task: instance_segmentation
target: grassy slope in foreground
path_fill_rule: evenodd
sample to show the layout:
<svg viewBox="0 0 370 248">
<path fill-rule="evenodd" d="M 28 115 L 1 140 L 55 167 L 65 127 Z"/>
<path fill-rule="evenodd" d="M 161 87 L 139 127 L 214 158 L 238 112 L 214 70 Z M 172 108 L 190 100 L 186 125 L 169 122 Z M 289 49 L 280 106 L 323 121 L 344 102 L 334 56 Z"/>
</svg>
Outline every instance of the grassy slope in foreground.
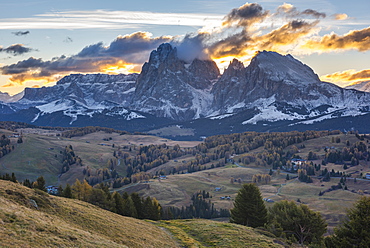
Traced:
<svg viewBox="0 0 370 248">
<path fill-rule="evenodd" d="M 7 247 L 141 247 L 283 247 L 273 241 L 273 238 L 264 235 L 248 227 L 227 223 L 199 219 L 195 220 L 185 220 L 163 221 L 150 223 L 145 221 L 121 216 L 81 201 L 52 196 L 40 191 L 36 191 L 8 181 L 0 180 L 0 247 Z M 38 209 L 33 205 L 36 201 Z"/>
<path fill-rule="evenodd" d="M 144 221 L 125 217 L 106 211 L 87 203 L 76 200 L 51 196 L 41 191 L 35 191 L 11 182 L 0 180 L 0 246 L 5 247 L 178 247 L 169 234 L 152 224 Z M 33 199 L 38 204 L 38 210 L 32 205 Z"/>
<path fill-rule="evenodd" d="M 183 247 L 215 247 L 219 248 L 238 247 L 262 248 L 271 247 L 284 247 L 279 241 L 265 235 L 263 233 L 274 236 L 261 230 L 255 229 L 240 225 L 234 224 L 201 219 L 192 219 L 190 220 L 183 220 L 161 221 L 160 226 L 165 228 L 170 231 L 179 241 Z"/>
</svg>

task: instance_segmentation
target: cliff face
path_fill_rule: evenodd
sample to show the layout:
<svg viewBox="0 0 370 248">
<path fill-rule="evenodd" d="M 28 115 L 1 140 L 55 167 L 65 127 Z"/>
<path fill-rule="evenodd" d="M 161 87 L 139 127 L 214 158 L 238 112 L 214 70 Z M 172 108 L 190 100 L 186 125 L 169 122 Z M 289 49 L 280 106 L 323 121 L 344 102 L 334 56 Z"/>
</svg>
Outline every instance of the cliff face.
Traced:
<svg viewBox="0 0 370 248">
<path fill-rule="evenodd" d="M 3 103 L 3 114 L 15 112 L 20 109 L 36 108 L 41 112 L 32 118 L 32 122 L 45 113 L 49 114 L 63 111 L 62 115 L 72 117 L 72 122 L 81 116 L 88 116 L 92 118 L 95 114 L 122 117 L 128 120 L 134 117 L 141 117 L 140 113 L 150 114 L 157 118 L 168 118 L 175 121 L 187 121 L 205 117 L 212 117 L 228 114 L 237 114 L 246 110 L 251 111 L 256 115 L 242 123 L 255 123 L 259 121 L 294 120 L 303 120 L 313 118 L 318 118 L 322 115 L 326 115 L 325 119 L 337 118 L 339 116 L 357 116 L 370 112 L 370 93 L 349 89 L 344 89 L 332 84 L 321 81 L 311 68 L 297 60 L 290 55 L 282 55 L 275 52 L 259 51 L 246 68 L 241 61 L 234 59 L 221 76 L 214 61 L 195 59 L 187 63 L 178 57 L 177 49 L 169 44 L 162 44 L 150 54 L 149 61 L 144 64 L 140 74 L 120 75 L 92 74 L 73 74 L 62 79 L 54 86 L 35 89 L 27 88 L 22 99 L 13 103 Z M 138 113 L 127 116 L 132 110 Z"/>
<path fill-rule="evenodd" d="M 177 49 L 168 44 L 162 44 L 158 49 L 152 52 L 148 62 L 143 65 L 142 71 L 137 81 L 135 93 L 132 104 L 133 108 L 156 115 L 156 116 L 167 117 L 177 120 L 186 120 L 198 118 L 205 114 L 211 102 L 212 97 L 205 89 L 210 88 L 213 82 L 219 75 L 219 71 L 216 65 L 213 61 L 209 61 L 193 60 L 191 64 L 187 64 L 177 57 Z"/>
</svg>

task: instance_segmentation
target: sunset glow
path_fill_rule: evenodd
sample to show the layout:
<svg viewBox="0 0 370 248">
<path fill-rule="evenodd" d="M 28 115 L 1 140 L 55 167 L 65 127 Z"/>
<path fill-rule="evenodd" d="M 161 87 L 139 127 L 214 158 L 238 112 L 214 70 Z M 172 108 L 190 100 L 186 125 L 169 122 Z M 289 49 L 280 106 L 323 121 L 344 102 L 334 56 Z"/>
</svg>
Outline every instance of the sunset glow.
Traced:
<svg viewBox="0 0 370 248">
<path fill-rule="evenodd" d="M 118 74 L 139 73 L 143 64 L 149 59 L 150 52 L 163 43 L 169 43 L 178 48 L 179 58 L 189 62 L 194 59 L 214 59 L 221 73 L 235 57 L 247 66 L 256 52 L 264 50 L 308 58 L 318 55 L 309 66 L 314 67 L 333 54 L 348 52 L 342 63 L 348 63 L 348 67 L 334 70 L 326 66 L 320 66 L 322 80 L 344 85 L 358 81 L 350 76 L 349 67 L 358 72 L 370 70 L 370 59 L 364 59 L 370 56 L 370 20 L 349 12 L 350 8 L 339 9 L 339 13 L 325 5 L 315 5 L 310 8 L 309 4 L 271 3 L 246 3 L 241 1 L 235 6 L 226 3 L 220 3 L 223 7 L 212 13 L 206 13 L 213 2 L 204 1 L 196 7 L 205 7 L 199 13 L 189 2 L 189 9 L 172 9 L 157 11 L 143 5 L 143 10 L 111 8 L 74 9 L 54 11 L 35 9 L 36 12 L 25 17 L 0 18 L 0 32 L 4 40 L 0 47 L 0 91 L 7 92 L 21 91 L 26 87 L 43 86 L 53 84 L 63 76 L 73 73 L 99 73 Z M 44 36 L 34 36 L 36 32 L 44 33 Z M 55 45 L 55 36 L 61 40 Z M 103 38 L 105 32 L 110 35 Z M 349 60 L 348 55 L 354 58 Z"/>
<path fill-rule="evenodd" d="M 139 73 L 141 69 L 141 65 L 129 64 L 125 63 L 125 62 L 121 60 L 116 63 L 117 64 L 105 65 L 100 68 L 100 72 L 106 73 L 109 74 L 124 74 L 135 73 Z"/>
</svg>

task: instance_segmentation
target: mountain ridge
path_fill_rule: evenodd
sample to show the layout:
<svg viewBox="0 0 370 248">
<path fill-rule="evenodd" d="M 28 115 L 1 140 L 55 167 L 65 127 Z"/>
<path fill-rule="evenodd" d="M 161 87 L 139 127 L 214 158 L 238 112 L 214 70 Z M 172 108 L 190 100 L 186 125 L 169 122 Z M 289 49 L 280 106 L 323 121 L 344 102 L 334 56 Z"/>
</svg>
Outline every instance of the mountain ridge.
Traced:
<svg viewBox="0 0 370 248">
<path fill-rule="evenodd" d="M 260 51 L 252 59 L 249 65 L 245 67 L 242 62 L 234 59 L 221 75 L 214 61 L 194 59 L 190 62 L 182 61 L 177 54 L 177 48 L 165 42 L 151 53 L 148 62 L 144 63 L 141 74 L 116 75 L 98 74 L 72 74 L 59 80 L 55 86 L 38 88 L 26 88 L 23 97 L 18 101 L 1 103 L 0 120 L 13 120 L 15 115 L 21 115 L 15 120 L 38 124 L 45 123 L 55 126 L 57 118 L 71 118 L 64 125 L 83 125 L 83 122 L 98 124 L 109 120 L 107 125 L 115 119 L 122 122 L 122 129 L 132 124 L 128 122 L 140 118 L 150 123 L 150 116 L 163 119 L 163 125 L 159 122 L 155 125 L 145 124 L 141 131 L 150 127 L 155 128 L 171 123 L 182 123 L 205 118 L 210 121 L 217 119 L 223 123 L 225 118 L 235 115 L 241 115 L 246 111 L 254 114 L 241 121 L 242 125 L 282 121 L 307 121 L 311 124 L 327 119 L 333 119 L 346 116 L 353 117 L 370 114 L 370 94 L 352 89 L 345 89 L 330 83 L 322 82 L 311 68 L 291 56 L 268 51 Z M 24 110 L 34 108 L 31 114 L 24 115 Z"/>
</svg>

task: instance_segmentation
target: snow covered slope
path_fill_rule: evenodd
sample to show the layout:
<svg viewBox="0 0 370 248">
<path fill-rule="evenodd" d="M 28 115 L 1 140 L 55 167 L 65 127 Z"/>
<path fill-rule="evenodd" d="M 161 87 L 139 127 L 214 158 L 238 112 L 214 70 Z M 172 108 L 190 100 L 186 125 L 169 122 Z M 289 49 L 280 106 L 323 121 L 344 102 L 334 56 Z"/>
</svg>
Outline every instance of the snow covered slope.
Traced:
<svg viewBox="0 0 370 248">
<path fill-rule="evenodd" d="M 54 87 L 26 88 L 21 99 L 14 102 L 6 95 L 0 95 L 0 100 L 4 99 L 0 106 L 0 120 L 13 120 L 38 123 L 78 125 L 89 125 L 93 123 L 119 126 L 121 121 L 122 129 L 126 129 L 129 122 L 149 122 L 143 126 L 154 128 L 164 123 L 183 123 L 203 119 L 207 125 L 212 122 L 213 128 L 230 126 L 230 133 L 239 124 L 239 130 L 261 124 L 267 126 L 274 122 L 282 122 L 289 127 L 305 126 L 343 117 L 364 117 L 370 113 L 370 93 L 360 91 L 353 89 L 344 89 L 330 83 L 322 82 L 311 68 L 289 55 L 282 55 L 275 52 L 262 51 L 255 56 L 247 67 L 235 58 L 221 76 L 214 61 L 195 59 L 187 63 L 177 56 L 177 49 L 169 44 L 162 44 L 150 54 L 149 62 L 144 63 L 141 74 L 119 75 L 93 74 L 72 74 L 63 78 Z M 355 87 L 365 89 L 366 83 Z M 149 123 L 154 120 L 156 124 Z"/>
</svg>

